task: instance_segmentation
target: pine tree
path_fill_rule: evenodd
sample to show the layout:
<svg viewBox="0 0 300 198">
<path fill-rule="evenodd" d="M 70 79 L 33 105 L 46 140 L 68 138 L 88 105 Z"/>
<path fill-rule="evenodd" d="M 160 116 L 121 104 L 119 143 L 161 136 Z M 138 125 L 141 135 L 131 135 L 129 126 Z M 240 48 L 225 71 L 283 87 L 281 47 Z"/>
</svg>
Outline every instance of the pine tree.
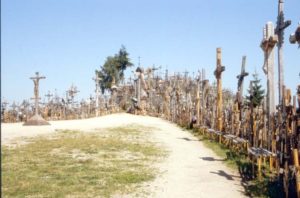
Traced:
<svg viewBox="0 0 300 198">
<path fill-rule="evenodd" d="M 261 105 L 262 102 L 264 97 L 265 90 L 263 88 L 262 90 L 262 85 L 260 83 L 261 79 L 258 79 L 258 74 L 255 72 L 253 75 L 252 86 L 252 97 L 251 95 L 251 91 L 249 88 L 248 91 L 249 96 L 246 96 L 246 105 L 248 105 L 249 106 L 251 101 L 253 102 L 253 106 L 254 108 Z"/>
<path fill-rule="evenodd" d="M 107 90 L 111 89 L 112 83 L 118 84 L 124 77 L 124 71 L 125 71 L 127 67 L 129 67 L 133 65 L 133 63 L 131 63 L 129 58 L 129 54 L 124 46 L 122 46 L 118 53 L 113 56 L 108 56 L 104 64 L 101 68 L 100 70 L 96 70 L 96 74 L 98 75 L 101 80 L 100 84 L 102 93 L 106 90 Z"/>
</svg>

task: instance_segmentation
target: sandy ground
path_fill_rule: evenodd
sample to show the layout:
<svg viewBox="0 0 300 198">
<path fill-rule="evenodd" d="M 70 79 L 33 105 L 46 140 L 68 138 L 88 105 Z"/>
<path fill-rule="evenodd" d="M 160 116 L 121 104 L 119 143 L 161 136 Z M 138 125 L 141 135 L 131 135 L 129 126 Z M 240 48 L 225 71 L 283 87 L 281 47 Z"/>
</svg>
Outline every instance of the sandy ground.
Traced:
<svg viewBox="0 0 300 198">
<path fill-rule="evenodd" d="M 142 125 L 155 127 L 159 129 L 153 131 L 153 136 L 157 141 L 162 143 L 170 152 L 168 157 L 158 166 L 163 174 L 147 186 L 152 193 L 149 197 L 166 198 L 180 198 L 225 197 L 245 197 L 243 188 L 241 184 L 241 179 L 237 173 L 229 169 L 222 163 L 222 159 L 218 158 L 212 151 L 208 149 L 199 141 L 188 132 L 184 131 L 173 124 L 167 121 L 157 118 L 145 116 L 138 116 L 122 113 L 84 120 L 54 121 L 50 122 L 51 126 L 22 126 L 22 123 L 6 124 L 1 124 L 1 131 L 2 145 L 10 144 L 16 137 L 32 137 L 38 135 L 51 133 L 58 129 L 74 129 L 86 131 L 97 128 L 115 127 L 134 123 Z"/>
</svg>

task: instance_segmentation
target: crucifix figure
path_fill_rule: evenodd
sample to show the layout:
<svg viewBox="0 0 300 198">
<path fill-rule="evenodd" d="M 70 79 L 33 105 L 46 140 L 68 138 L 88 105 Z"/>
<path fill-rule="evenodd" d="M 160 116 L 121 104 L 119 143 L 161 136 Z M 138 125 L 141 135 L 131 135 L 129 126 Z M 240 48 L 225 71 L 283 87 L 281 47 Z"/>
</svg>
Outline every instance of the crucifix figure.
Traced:
<svg viewBox="0 0 300 198">
<path fill-rule="evenodd" d="M 23 124 L 25 125 L 49 125 L 49 123 L 42 118 L 39 114 L 39 101 L 41 98 L 39 96 L 39 81 L 40 79 L 44 79 L 47 77 L 41 76 L 40 77 L 39 72 L 36 72 L 35 75 L 37 76 L 33 77 L 30 77 L 31 81 L 32 79 L 34 83 L 34 96 L 35 97 L 31 98 L 35 100 L 35 115 L 28 120 L 28 121 Z"/>
<path fill-rule="evenodd" d="M 217 64 L 216 69 L 214 72 L 214 74 L 217 80 L 217 110 L 216 114 L 217 122 L 217 130 L 222 131 L 223 127 L 222 118 L 222 83 L 221 78 L 222 72 L 226 71 L 225 70 L 225 66 L 222 66 L 221 61 L 221 48 L 217 48 Z"/>
<path fill-rule="evenodd" d="M 38 115 L 38 112 L 39 106 L 38 106 L 40 98 L 39 97 L 39 81 L 40 79 L 44 79 L 47 77 L 41 76 L 39 74 L 39 72 L 34 73 L 37 75 L 34 77 L 30 77 L 30 79 L 32 79 L 34 83 L 34 98 L 31 98 L 35 100 L 35 115 Z"/>
</svg>

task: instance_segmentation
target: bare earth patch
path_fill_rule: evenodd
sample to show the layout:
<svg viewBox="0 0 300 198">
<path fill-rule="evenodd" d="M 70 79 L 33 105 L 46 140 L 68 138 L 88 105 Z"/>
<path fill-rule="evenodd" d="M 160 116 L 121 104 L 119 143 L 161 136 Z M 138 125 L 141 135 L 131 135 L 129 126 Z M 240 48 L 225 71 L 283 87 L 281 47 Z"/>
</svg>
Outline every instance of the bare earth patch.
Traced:
<svg viewBox="0 0 300 198">
<path fill-rule="evenodd" d="M 227 168 L 217 156 L 189 133 L 168 122 L 161 119 L 145 116 L 137 116 L 126 114 L 116 114 L 107 116 L 83 120 L 61 121 L 50 122 L 51 126 L 26 127 L 19 124 L 2 124 L 2 142 L 6 146 L 2 153 L 2 160 L 11 157 L 6 163 L 11 163 L 3 171 L 2 176 L 8 178 L 3 180 L 3 190 L 8 192 L 9 185 L 14 185 L 9 181 L 22 177 L 26 177 L 35 181 L 39 181 L 34 187 L 25 182 L 20 184 L 20 189 L 29 189 L 31 193 L 26 195 L 37 197 L 43 195 L 41 190 L 43 183 L 51 181 L 49 187 L 62 186 L 68 186 L 64 190 L 66 197 L 173 197 L 187 197 L 191 198 L 208 197 L 244 197 L 244 191 L 241 185 L 241 180 L 237 173 Z M 48 166 L 42 176 L 36 171 L 29 171 L 24 168 L 14 169 L 20 162 L 38 168 Z M 36 150 L 38 154 L 44 156 L 32 161 L 25 153 L 30 153 L 30 149 Z M 88 172 L 88 175 L 80 175 L 73 179 L 73 175 L 67 175 L 69 170 L 83 174 Z M 58 161 L 54 164 L 45 164 L 43 157 L 47 159 L 54 158 Z M 48 143 L 53 145 L 54 142 L 60 146 L 50 147 Z M 25 156 L 21 158 L 13 156 Z M 61 168 L 59 173 L 55 171 Z M 18 174 L 12 174 L 17 170 Z M 79 188 L 73 188 L 76 184 Z M 140 171 L 137 175 L 135 171 Z M 112 179 L 102 179 L 106 177 Z M 114 171 L 118 173 L 113 175 Z M 113 189 L 109 188 L 114 185 Z"/>
</svg>

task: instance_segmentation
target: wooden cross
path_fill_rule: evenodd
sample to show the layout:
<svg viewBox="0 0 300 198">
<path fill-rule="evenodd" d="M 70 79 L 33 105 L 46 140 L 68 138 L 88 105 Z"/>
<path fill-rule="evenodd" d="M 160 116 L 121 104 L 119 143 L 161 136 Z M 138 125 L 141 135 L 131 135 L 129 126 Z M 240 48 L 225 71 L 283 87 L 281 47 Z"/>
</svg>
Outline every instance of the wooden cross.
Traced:
<svg viewBox="0 0 300 198">
<path fill-rule="evenodd" d="M 278 79 L 279 87 L 279 103 L 282 104 L 283 96 L 282 98 L 283 92 L 284 79 L 283 60 L 283 50 L 282 46 L 284 42 L 284 30 L 291 24 L 291 20 L 284 21 L 284 14 L 283 10 L 284 6 L 284 0 L 278 0 L 278 10 L 277 25 L 275 31 L 275 32 L 278 36 L 278 41 L 277 45 L 278 49 L 278 73 L 279 81 Z"/>
<path fill-rule="evenodd" d="M 217 80 L 217 115 L 216 114 L 217 122 L 217 130 L 221 131 L 223 127 L 222 118 L 222 86 L 221 75 L 225 70 L 225 66 L 222 66 L 221 61 L 221 48 L 217 48 L 217 62 L 216 69 L 214 72 L 214 74 Z"/>
<path fill-rule="evenodd" d="M 80 91 L 76 89 L 78 88 L 72 84 L 70 88 L 67 92 L 67 93 L 71 98 L 71 102 L 72 108 L 74 105 L 74 99 L 75 95 Z"/>
</svg>

